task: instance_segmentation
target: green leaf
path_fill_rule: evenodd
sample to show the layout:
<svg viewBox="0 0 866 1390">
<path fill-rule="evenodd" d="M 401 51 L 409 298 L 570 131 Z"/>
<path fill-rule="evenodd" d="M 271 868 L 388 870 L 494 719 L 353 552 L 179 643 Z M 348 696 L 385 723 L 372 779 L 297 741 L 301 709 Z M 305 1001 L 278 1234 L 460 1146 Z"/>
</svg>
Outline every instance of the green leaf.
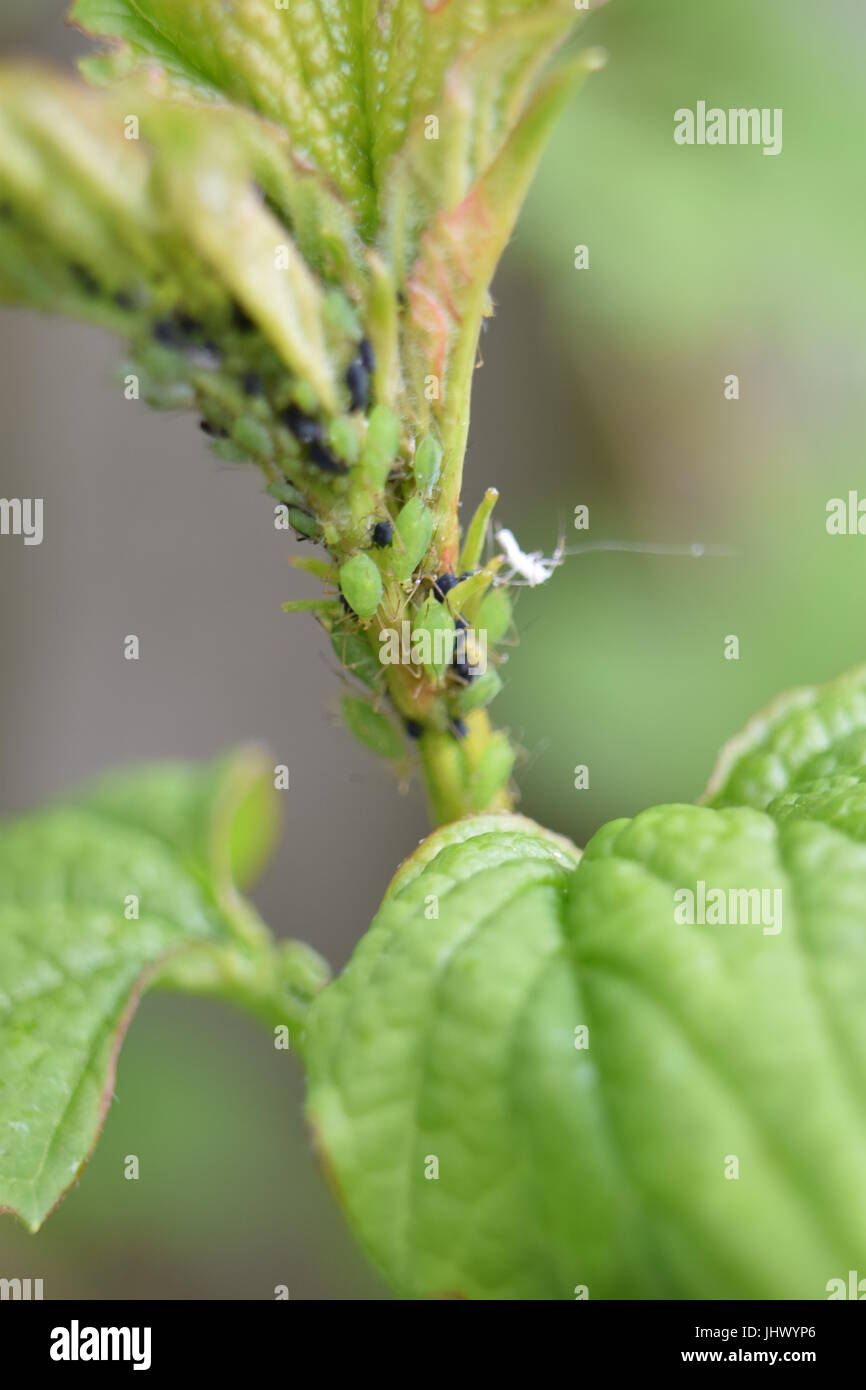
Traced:
<svg viewBox="0 0 866 1390">
<path fill-rule="evenodd" d="M 124 825 L 153 834 L 191 872 L 209 886 L 223 903 L 230 897 L 235 886 L 245 887 L 256 879 L 276 846 L 280 824 L 269 764 L 263 749 L 252 746 L 235 750 L 207 764 L 159 762 L 106 775 L 76 799 L 75 805 L 100 812 L 118 826 Z"/>
<path fill-rule="evenodd" d="M 440 137 L 432 143 L 423 124 L 414 129 L 396 165 L 390 188 L 386 232 L 388 251 L 409 300 L 404 340 L 405 367 L 419 428 L 426 430 L 435 414 L 444 452 L 441 511 L 453 533 L 456 529 L 456 513 L 468 427 L 470 394 L 481 322 L 492 311 L 487 288 L 509 237 L 552 126 L 578 81 L 600 63 L 594 51 L 559 69 L 539 87 L 536 80 L 541 69 L 565 37 L 575 19 L 556 4 L 495 27 L 449 72 L 439 109 Z M 432 398 L 426 387 L 432 375 L 439 387 Z M 456 534 L 446 540 L 456 559 Z"/>
<path fill-rule="evenodd" d="M 245 879 L 258 869 L 273 840 L 275 815 L 271 771 L 260 756 L 249 750 L 202 768 L 169 764 L 108 777 L 79 799 L 0 826 L 0 1209 L 14 1212 L 34 1231 L 77 1178 L 93 1149 L 111 1098 L 117 1052 L 142 991 L 154 980 L 169 988 L 221 995 L 252 1010 L 270 1024 L 297 1025 L 307 1002 L 325 978 L 321 962 L 308 948 L 289 942 L 275 946 L 250 907 L 238 897 L 233 876 Z"/>
<path fill-rule="evenodd" d="M 346 3 L 296 4 L 280 11 L 271 0 L 239 0 L 231 5 L 214 5 L 207 0 L 76 0 L 71 17 L 92 34 L 119 39 L 123 46 L 113 62 L 88 71 L 90 76 L 101 77 L 129 73 L 139 61 L 159 63 L 176 87 L 214 102 L 224 97 L 273 121 L 286 131 L 298 158 L 313 165 L 330 178 L 366 219 L 373 218 L 375 203 L 366 92 L 367 70 L 361 6 Z"/>
<path fill-rule="evenodd" d="M 404 755 L 404 746 L 399 732 L 388 717 L 374 708 L 369 702 L 359 697 L 347 695 L 342 698 L 342 707 L 347 726 L 358 739 L 373 752 L 390 760 L 398 762 Z"/>
<path fill-rule="evenodd" d="M 0 69 L 0 250 L 4 277 L 19 302 L 33 302 L 36 307 L 71 312 L 94 312 L 118 324 L 121 316 L 102 299 L 92 310 L 87 275 L 97 278 L 111 292 L 137 284 L 140 277 L 155 276 L 167 268 L 156 243 L 156 214 L 148 189 L 148 161 L 140 145 L 122 139 L 122 125 L 100 101 L 76 85 L 35 69 Z"/>
<path fill-rule="evenodd" d="M 866 671 L 861 667 L 829 684 L 790 692 L 776 700 L 724 748 L 703 799 L 713 806 L 747 805 L 776 814 L 783 805 L 788 815 L 798 803 L 818 810 L 815 819 L 830 821 L 832 797 L 847 797 L 850 809 L 862 805 L 860 790 L 866 770 Z M 854 838 L 866 839 L 859 829 Z"/>
<path fill-rule="evenodd" d="M 320 996 L 307 1019 L 310 1120 L 349 1219 L 372 1259 L 397 1290 L 410 1295 L 571 1298 L 584 1285 L 590 1298 L 823 1298 L 829 1281 L 863 1265 L 866 1252 L 866 864 L 862 816 L 844 814 L 840 783 L 825 797 L 828 780 L 841 777 L 857 803 L 866 764 L 864 670 L 817 693 L 784 702 L 748 732 L 732 775 L 748 799 L 769 803 L 774 815 L 746 806 L 662 806 L 603 827 L 578 861 L 538 827 L 511 817 L 478 817 L 434 833 L 399 871 L 346 973 Z M 712 891 L 741 924 L 700 919 L 700 894 Z M 699 920 L 682 916 L 689 892 Z"/>
<path fill-rule="evenodd" d="M 254 189 L 260 177 L 273 202 L 294 210 L 313 181 L 300 179 L 280 138 L 240 112 L 170 104 L 139 87 L 127 86 L 98 96 L 44 72 L 0 71 L 0 193 L 4 275 L 39 307 L 64 308 L 135 333 L 148 300 L 155 318 L 182 303 L 186 311 L 201 316 L 216 339 L 226 336 L 221 323 L 236 300 L 288 366 L 312 387 L 318 400 L 331 410 L 338 406 L 332 352 L 349 352 L 351 344 L 326 328 L 322 289 L 290 232 Z M 302 250 L 321 266 L 329 259 L 326 230 L 316 239 L 307 233 Z M 129 115 L 139 122 L 139 139 L 124 138 Z M 326 192 L 316 187 L 317 207 L 327 223 Z M 120 313 L 113 298 L 120 293 L 133 302 Z M 42 271 L 45 285 L 32 284 L 32 267 Z"/>
<path fill-rule="evenodd" d="M 232 5 L 215 5 L 209 0 L 75 0 L 71 18 L 91 35 L 117 41 L 115 53 L 85 62 L 85 72 L 96 80 L 126 75 L 141 64 L 160 67 L 177 89 L 214 102 L 222 96 L 284 128 L 298 157 L 326 175 L 355 210 L 359 222 L 371 236 L 379 221 L 391 160 L 402 147 L 412 124 L 435 112 L 447 69 L 486 32 L 535 9 L 537 0 L 487 0 L 482 8 L 453 5 L 429 5 L 407 0 L 383 7 L 366 0 L 328 0 L 315 4 L 294 0 L 278 7 L 274 0 L 236 0 Z M 545 6 L 566 27 L 575 21 L 573 4 Z M 490 107 L 502 106 L 511 84 L 490 96 Z"/>
</svg>

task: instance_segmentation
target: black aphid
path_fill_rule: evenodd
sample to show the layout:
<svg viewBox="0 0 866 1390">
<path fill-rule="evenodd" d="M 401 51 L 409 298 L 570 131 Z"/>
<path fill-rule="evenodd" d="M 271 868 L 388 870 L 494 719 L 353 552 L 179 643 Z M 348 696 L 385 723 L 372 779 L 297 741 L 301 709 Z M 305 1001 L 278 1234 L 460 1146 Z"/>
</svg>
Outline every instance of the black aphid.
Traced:
<svg viewBox="0 0 866 1390">
<path fill-rule="evenodd" d="M 183 312 L 176 315 L 176 319 L 177 325 L 181 333 L 185 336 L 190 337 L 200 333 L 203 328 L 202 323 L 192 315 Z"/>
<path fill-rule="evenodd" d="M 79 263 L 73 263 L 70 267 L 71 272 L 81 288 L 87 294 L 92 296 L 98 294 L 101 288 L 100 283 L 94 274 L 85 266 Z"/>
<path fill-rule="evenodd" d="M 334 474 L 344 474 L 348 472 L 348 466 L 336 457 L 320 440 L 316 438 L 309 447 L 309 460 L 323 471 Z"/>
<path fill-rule="evenodd" d="M 372 540 L 374 545 L 378 547 L 384 547 L 389 545 L 393 538 L 393 524 L 389 521 L 380 521 L 375 524 L 372 533 Z"/>
<path fill-rule="evenodd" d="M 459 677 L 467 684 L 471 683 L 476 677 L 476 673 L 465 659 L 459 660 L 455 660 L 452 665 L 452 668 Z"/>
<path fill-rule="evenodd" d="M 321 427 L 318 421 L 306 415 L 295 405 L 291 405 L 281 413 L 280 418 L 292 434 L 303 444 L 309 444 L 319 440 L 321 433 Z"/>
<path fill-rule="evenodd" d="M 374 376 L 375 370 L 375 356 L 373 347 L 369 339 L 365 338 L 361 340 L 358 349 L 358 355 L 362 364 L 370 377 Z"/>
<path fill-rule="evenodd" d="M 248 331 L 253 330 L 256 326 L 254 322 L 238 302 L 234 301 L 232 305 L 232 322 L 235 328 L 241 331 Z"/>
<path fill-rule="evenodd" d="M 460 739 L 465 738 L 468 732 L 468 727 L 464 720 L 460 719 L 456 719 L 452 721 L 452 729 L 455 736 Z"/>
<path fill-rule="evenodd" d="M 210 437 L 217 438 L 227 438 L 228 432 L 225 428 L 213 424 L 205 419 L 199 421 L 199 427 L 204 434 Z"/>
<path fill-rule="evenodd" d="M 352 412 L 365 411 L 369 401 L 369 377 L 368 372 L 362 361 L 358 358 L 352 361 L 347 369 L 345 378 L 350 394 L 350 408 Z"/>
<path fill-rule="evenodd" d="M 412 719 L 405 719 L 405 725 L 406 731 L 409 737 L 413 739 L 419 739 L 423 732 L 423 725 Z"/>
<path fill-rule="evenodd" d="M 261 377 L 255 372 L 249 371 L 244 374 L 242 383 L 245 394 L 252 396 L 260 396 L 263 392 L 263 383 Z"/>
<path fill-rule="evenodd" d="M 168 347 L 178 347 L 183 345 L 183 336 L 176 322 L 171 319 L 163 319 L 155 322 L 152 331 L 153 338 L 162 345 Z"/>
<path fill-rule="evenodd" d="M 120 290 L 113 295 L 113 301 L 116 306 L 122 310 L 131 311 L 136 308 L 136 301 L 134 296 L 130 291 Z"/>
<path fill-rule="evenodd" d="M 456 586 L 459 581 L 455 575 L 449 572 L 438 576 L 434 581 L 434 593 L 437 599 L 442 602 L 447 594 Z"/>
</svg>

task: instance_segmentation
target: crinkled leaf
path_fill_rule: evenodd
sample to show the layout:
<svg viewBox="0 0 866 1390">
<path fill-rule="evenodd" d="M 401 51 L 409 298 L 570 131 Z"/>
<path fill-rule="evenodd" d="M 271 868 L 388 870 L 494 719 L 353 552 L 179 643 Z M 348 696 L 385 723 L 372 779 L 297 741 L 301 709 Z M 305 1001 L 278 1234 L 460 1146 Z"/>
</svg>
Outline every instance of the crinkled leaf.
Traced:
<svg viewBox="0 0 866 1390">
<path fill-rule="evenodd" d="M 820 796 L 823 776 L 845 776 L 857 797 L 866 757 L 862 736 L 864 671 L 778 708 L 748 735 L 742 796 L 779 809 L 774 816 L 749 806 L 663 806 L 603 827 L 576 865 L 528 823 L 486 816 L 434 834 L 399 873 L 345 974 L 319 997 L 308 1020 L 311 1122 L 351 1222 L 373 1260 L 398 1290 L 417 1295 L 573 1298 L 579 1285 L 598 1297 L 822 1298 L 829 1282 L 866 1262 L 866 855 L 862 825 Z M 768 894 L 742 925 L 688 923 L 675 915 L 683 889 L 699 900 L 700 884 L 723 891 L 726 908 L 752 889 Z M 784 789 L 793 772 L 806 797 L 793 814 Z"/>
<path fill-rule="evenodd" d="M 310 384 L 319 400 L 332 410 L 338 403 L 320 285 L 285 225 L 262 200 L 262 187 L 273 205 L 300 212 L 306 252 L 320 269 L 344 270 L 348 281 L 359 274 L 357 256 L 325 190 L 298 175 L 279 139 L 242 114 L 164 103 L 137 86 L 98 96 L 49 74 L 27 70 L 0 73 L 0 254 L 4 279 L 17 289 L 16 300 L 85 314 L 134 336 L 180 305 L 186 313 L 200 316 L 214 338 L 224 337 L 232 304 L 240 305 L 289 368 Z M 125 139 L 127 115 L 138 120 L 140 139 Z M 321 236 L 312 235 L 311 214 L 322 216 Z"/>
<path fill-rule="evenodd" d="M 4 279 L 19 290 L 18 297 L 38 306 L 75 312 L 89 305 L 90 296 L 79 271 L 101 276 L 113 291 L 164 271 L 165 261 L 155 246 L 156 213 L 148 191 L 148 163 L 140 144 L 124 141 L 122 127 L 101 102 L 76 85 L 41 72 L 9 69 L 0 72 L 0 257 Z"/>
<path fill-rule="evenodd" d="M 312 387 L 321 403 L 331 410 L 339 408 L 335 374 L 327 349 L 322 289 L 284 225 L 275 217 L 251 183 L 248 152 L 232 143 L 232 128 L 185 108 L 152 116 L 151 128 L 158 131 L 161 147 L 169 154 L 157 172 L 171 226 L 187 239 L 194 253 L 217 273 L 219 280 L 260 328 L 285 362 Z"/>
<path fill-rule="evenodd" d="M 248 751 L 198 770 L 179 763 L 110 777 L 75 801 L 0 826 L 0 1209 L 14 1212 L 35 1230 L 79 1174 L 94 1145 L 111 1097 L 117 1052 L 141 991 L 155 978 L 170 987 L 222 995 L 255 1010 L 269 1022 L 296 1022 L 304 993 L 311 994 L 323 979 L 321 964 L 308 949 L 288 942 L 277 950 L 251 910 L 237 897 L 230 876 L 231 859 L 246 875 L 273 839 L 273 786 L 264 760 Z"/>
<path fill-rule="evenodd" d="M 412 121 L 433 111 L 449 66 L 485 34 L 537 8 L 536 0 L 484 0 L 467 4 L 398 0 L 385 6 L 370 0 L 295 0 L 281 7 L 272 0 L 236 0 L 230 6 L 210 0 L 75 0 L 71 18 L 92 35 L 115 40 L 120 45 L 112 59 L 89 60 L 84 70 L 97 79 L 126 74 L 141 62 L 160 65 L 178 87 L 210 100 L 227 99 L 268 118 L 285 129 L 297 154 L 327 175 L 355 210 L 360 225 L 372 234 L 380 216 L 390 160 L 402 146 Z M 572 0 L 556 0 L 559 17 L 574 23 Z"/>
<path fill-rule="evenodd" d="M 744 805 L 774 811 L 780 798 L 789 807 L 793 800 L 809 799 L 848 789 L 857 798 L 866 767 L 866 677 L 861 667 L 829 684 L 793 691 L 779 698 L 757 716 L 724 748 L 704 798 L 713 806 Z M 823 812 L 814 817 L 825 821 L 830 817 Z"/>
<path fill-rule="evenodd" d="M 445 456 L 442 511 L 451 514 L 452 544 L 456 546 L 456 515 L 469 419 L 470 394 L 482 317 L 490 311 L 488 287 L 511 232 L 552 126 L 577 82 L 598 60 L 591 54 L 559 68 L 522 108 L 518 103 L 504 143 L 492 145 L 496 156 L 487 161 L 477 155 L 465 161 L 453 150 L 424 199 L 417 190 L 427 175 L 418 173 L 422 138 L 408 146 L 409 173 L 395 181 L 395 204 L 401 196 L 409 207 L 428 204 L 431 214 L 414 240 L 404 218 L 396 215 L 391 230 L 394 241 L 391 250 L 399 267 L 403 262 L 408 304 L 404 341 L 406 371 L 421 426 L 427 428 L 431 414 L 438 420 Z M 469 147 L 473 150 L 478 139 L 487 151 L 485 123 L 480 137 L 472 121 L 478 70 L 468 62 L 449 79 L 447 122 L 467 122 Z M 561 25 L 535 21 L 520 25 L 518 50 L 530 70 L 563 35 Z M 512 60 L 513 34 L 496 34 L 485 46 L 492 54 Z M 425 385 L 431 375 L 437 379 L 438 389 L 431 405 Z M 417 249 L 411 264 L 406 255 L 407 244 Z M 516 89 L 523 97 L 526 84 L 522 80 Z"/>
</svg>

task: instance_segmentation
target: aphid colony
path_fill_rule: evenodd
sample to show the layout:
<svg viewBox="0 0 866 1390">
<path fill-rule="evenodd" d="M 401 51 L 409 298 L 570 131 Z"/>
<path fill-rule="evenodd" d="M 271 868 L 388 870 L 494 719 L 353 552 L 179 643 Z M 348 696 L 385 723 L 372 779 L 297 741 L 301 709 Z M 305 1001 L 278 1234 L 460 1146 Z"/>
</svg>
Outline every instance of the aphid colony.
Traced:
<svg viewBox="0 0 866 1390">
<path fill-rule="evenodd" d="M 315 539 L 323 533 L 318 513 L 329 510 L 321 483 L 346 476 L 359 456 L 366 430 L 352 421 L 364 421 L 370 408 L 375 361 L 372 345 L 364 338 L 352 303 L 336 285 L 324 292 L 324 324 L 331 361 L 343 363 L 338 384 L 346 412 L 326 421 L 319 419 L 319 401 L 309 384 L 288 374 L 284 362 L 239 301 L 224 295 L 212 285 L 197 285 L 190 295 L 191 305 L 178 304 L 176 291 L 168 282 L 118 289 L 104 282 L 95 268 L 73 260 L 59 270 L 73 297 L 86 300 L 89 316 L 131 337 L 132 360 L 123 370 L 127 382 L 134 382 L 134 395 L 161 409 L 198 408 L 201 431 L 214 441 L 214 452 L 228 461 L 255 460 L 277 485 L 288 475 L 296 485 L 291 522 L 300 538 Z M 298 467 L 306 471 L 306 479 L 295 476 Z"/>
<path fill-rule="evenodd" d="M 338 453 L 339 446 L 328 440 L 324 425 L 309 411 L 315 403 L 299 382 L 296 387 L 307 409 L 295 399 L 274 410 L 275 420 L 287 429 L 304 451 L 304 459 L 326 473 L 338 475 L 348 473 L 351 444 Z M 204 325 L 190 315 L 178 313 L 170 317 L 158 319 L 152 326 L 153 341 L 161 347 L 185 352 L 189 364 L 194 368 L 218 370 L 224 363 L 224 355 L 217 343 L 207 338 Z M 350 413 L 366 412 L 369 402 L 374 360 L 373 349 L 368 340 L 364 339 L 358 344 L 357 356 L 350 361 L 345 373 Z M 204 407 L 206 412 L 200 422 L 203 432 L 214 438 L 230 438 L 231 428 L 217 420 L 222 402 L 216 393 L 209 399 L 205 392 Z M 251 400 L 266 399 L 274 407 L 262 370 L 247 369 L 242 372 L 239 383 L 243 395 Z M 253 330 L 254 326 L 240 308 L 235 308 L 233 326 L 241 332 Z M 277 367 L 277 375 L 284 380 L 284 369 Z"/>
<path fill-rule="evenodd" d="M 466 738 L 473 715 L 492 700 L 503 685 L 494 664 L 488 667 L 488 655 L 507 633 L 511 623 L 510 603 L 504 590 L 493 586 L 502 559 L 482 563 L 486 524 L 496 493 L 489 493 L 468 530 L 457 572 L 424 573 L 422 563 L 429 549 L 430 531 L 425 526 L 415 540 L 403 520 L 407 508 L 417 518 L 423 506 L 417 494 L 404 505 L 394 524 L 376 523 L 371 551 L 360 550 L 325 577 L 338 584 L 342 608 L 313 600 L 345 667 L 375 692 L 387 693 L 410 737 L 418 739 L 429 731 L 448 732 L 460 739 Z M 405 536 L 411 548 L 401 573 L 406 577 L 395 587 L 390 556 L 380 554 Z M 425 488 L 429 477 L 427 451 L 419 444 L 414 457 L 422 456 Z M 369 719 L 361 736 L 370 730 Z M 311 568 L 301 560 L 299 568 Z M 382 746 L 388 742 L 383 730 Z"/>
<path fill-rule="evenodd" d="M 150 321 L 146 338 L 140 331 L 133 342 L 135 366 L 142 379 L 142 394 L 152 405 L 170 409 L 193 405 L 201 411 L 200 428 L 214 443 L 214 452 L 228 461 L 255 460 L 266 473 L 272 495 L 289 506 L 289 523 L 300 538 L 335 540 L 322 528 L 322 520 L 333 508 L 332 484 L 346 479 L 355 464 L 376 445 L 375 410 L 369 411 L 375 362 L 372 344 L 357 335 L 342 377 L 345 412 L 323 420 L 313 389 L 286 373 L 285 366 L 240 306 L 232 305 L 229 317 L 206 323 L 188 313 L 176 311 Z M 393 432 L 395 453 L 400 437 L 396 422 L 385 409 L 386 420 L 377 425 Z"/>
<path fill-rule="evenodd" d="M 466 738 L 472 717 L 502 688 L 497 670 L 478 668 L 475 630 L 483 630 L 485 656 L 507 632 L 511 619 L 507 595 L 492 585 L 500 560 L 482 565 L 481 556 L 495 493 L 488 493 L 469 529 L 457 573 L 422 573 L 434 534 L 435 517 L 430 505 L 441 477 L 442 448 L 433 434 L 414 445 L 401 437 L 400 421 L 389 408 L 374 401 L 375 351 L 340 294 L 333 354 L 342 356 L 343 413 L 325 415 L 308 383 L 288 376 L 284 364 L 237 301 L 204 314 L 177 307 L 157 311 L 132 289 L 108 294 L 93 272 L 77 264 L 69 269 L 73 285 L 90 298 L 102 297 L 129 318 L 135 363 L 145 399 L 159 408 L 198 407 L 201 427 L 218 456 L 230 461 L 255 460 L 267 474 L 269 494 L 286 509 L 288 523 L 301 540 L 324 541 L 343 562 L 301 562 L 336 588 L 336 597 L 284 605 L 287 609 L 312 608 L 326 628 L 345 668 L 378 695 L 387 695 L 410 739 L 421 739 L 428 730 Z M 378 640 L 398 619 L 418 636 L 458 638 L 449 659 L 404 664 L 396 672 L 384 665 Z M 378 715 L 373 706 L 348 721 L 366 741 Z"/>
</svg>

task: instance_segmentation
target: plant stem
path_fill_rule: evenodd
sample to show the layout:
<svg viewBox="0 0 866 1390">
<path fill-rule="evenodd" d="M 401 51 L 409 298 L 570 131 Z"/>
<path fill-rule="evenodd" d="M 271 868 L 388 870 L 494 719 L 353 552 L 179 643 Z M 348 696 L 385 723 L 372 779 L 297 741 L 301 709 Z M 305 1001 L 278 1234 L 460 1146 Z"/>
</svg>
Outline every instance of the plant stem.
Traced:
<svg viewBox="0 0 866 1390">
<path fill-rule="evenodd" d="M 484 812 L 506 812 L 513 809 L 514 800 L 507 778 L 496 780 L 495 788 L 490 792 L 484 773 L 500 750 L 509 750 L 511 764 L 515 758 L 505 734 L 493 729 L 486 711 L 478 709 L 466 719 L 467 731 L 464 738 L 459 740 L 451 734 L 431 730 L 424 733 L 419 741 L 419 749 L 432 825 L 436 827 L 466 815 Z"/>
<path fill-rule="evenodd" d="M 271 1030 L 283 1025 L 288 1029 L 292 1051 L 303 1052 L 303 1028 L 308 1009 L 319 992 L 330 980 L 331 972 L 323 958 L 307 945 L 293 940 L 276 942 L 269 936 L 254 953 L 243 950 L 234 944 L 216 945 L 204 943 L 186 950 L 167 962 L 154 981 L 157 987 L 176 992 L 221 998 L 245 1010 Z"/>
</svg>

